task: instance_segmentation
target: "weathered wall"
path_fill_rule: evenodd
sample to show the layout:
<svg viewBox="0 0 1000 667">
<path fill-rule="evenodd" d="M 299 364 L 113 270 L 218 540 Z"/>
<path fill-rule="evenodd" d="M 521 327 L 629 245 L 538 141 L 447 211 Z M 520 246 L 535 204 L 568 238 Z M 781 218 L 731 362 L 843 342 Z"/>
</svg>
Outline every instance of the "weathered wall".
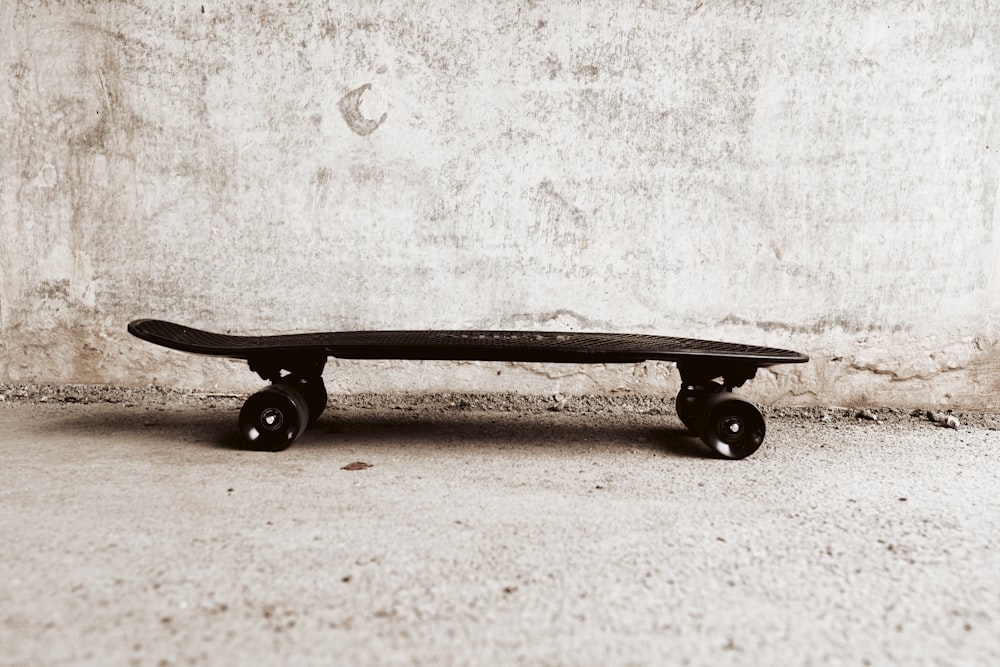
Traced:
<svg viewBox="0 0 1000 667">
<path fill-rule="evenodd" d="M 764 374 L 748 393 L 766 401 L 1000 407 L 998 166 L 1000 153 L 1000 6 L 989 2 L 682 2 L 622 3 L 612 0 L 502 3 L 431 0 L 254 3 L 12 0 L 0 5 L 0 225 L 0 382 L 175 383 L 184 387 L 250 388 L 254 380 L 227 362 L 191 358 L 128 339 L 123 327 L 133 317 L 157 316 L 211 328 L 256 332 L 347 328 L 452 327 L 598 329 L 701 336 L 792 347 L 812 354 L 810 365 Z M 435 389 L 559 391 L 674 390 L 670 366 L 613 369 L 384 363 L 331 364 L 326 375 L 332 390 Z"/>
</svg>

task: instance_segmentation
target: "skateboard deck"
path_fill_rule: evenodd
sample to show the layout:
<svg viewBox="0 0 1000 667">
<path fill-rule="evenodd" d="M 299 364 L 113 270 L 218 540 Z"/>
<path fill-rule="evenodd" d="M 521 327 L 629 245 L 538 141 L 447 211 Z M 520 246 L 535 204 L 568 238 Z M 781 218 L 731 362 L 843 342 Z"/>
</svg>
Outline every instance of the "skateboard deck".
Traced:
<svg viewBox="0 0 1000 667">
<path fill-rule="evenodd" d="M 161 346 L 191 353 L 241 359 L 272 386 L 250 397 L 241 411 L 240 430 L 245 442 L 254 449 L 280 450 L 288 446 L 322 411 L 328 399 L 321 375 L 327 359 L 383 359 L 618 364 L 637 363 L 650 360 L 674 362 L 680 371 L 682 387 L 677 397 L 677 413 L 683 422 L 724 458 L 744 458 L 758 449 L 764 437 L 764 420 L 757 408 L 731 393 L 754 376 L 758 368 L 809 361 L 806 355 L 790 350 L 713 341 L 642 334 L 532 331 L 433 330 L 354 331 L 245 336 L 210 332 L 161 320 L 139 319 L 128 324 L 128 331 L 136 337 Z"/>
</svg>

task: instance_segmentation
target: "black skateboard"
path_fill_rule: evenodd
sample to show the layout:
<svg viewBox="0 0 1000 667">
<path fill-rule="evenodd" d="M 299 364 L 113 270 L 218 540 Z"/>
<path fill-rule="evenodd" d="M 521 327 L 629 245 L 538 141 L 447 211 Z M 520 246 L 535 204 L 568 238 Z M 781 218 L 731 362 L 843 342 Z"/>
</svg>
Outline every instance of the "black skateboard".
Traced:
<svg viewBox="0 0 1000 667">
<path fill-rule="evenodd" d="M 627 364 L 653 360 L 675 362 L 683 382 L 675 403 L 680 420 L 722 458 L 739 459 L 749 456 L 761 446 L 765 433 L 764 417 L 754 405 L 734 395 L 731 391 L 754 377 L 758 368 L 809 361 L 807 356 L 793 351 L 756 346 L 642 334 L 456 330 L 324 332 L 265 336 L 240 336 L 208 332 L 160 320 L 140 319 L 128 324 L 129 333 L 154 344 L 187 352 L 245 360 L 270 386 L 248 398 L 239 414 L 239 431 L 248 448 L 277 452 L 289 446 L 323 411 L 328 401 L 322 375 L 328 357 L 359 359 L 456 360 L 520 362 Z"/>
</svg>

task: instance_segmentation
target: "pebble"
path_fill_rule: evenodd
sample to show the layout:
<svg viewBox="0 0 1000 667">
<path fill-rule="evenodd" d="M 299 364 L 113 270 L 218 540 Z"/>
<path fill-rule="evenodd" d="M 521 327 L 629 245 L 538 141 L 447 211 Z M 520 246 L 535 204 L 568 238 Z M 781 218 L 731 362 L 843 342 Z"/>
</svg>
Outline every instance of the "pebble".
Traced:
<svg viewBox="0 0 1000 667">
<path fill-rule="evenodd" d="M 927 418 L 931 421 L 936 423 L 940 426 L 958 430 L 960 426 L 960 421 L 954 415 L 931 411 L 927 411 Z"/>
<path fill-rule="evenodd" d="M 563 411 L 568 407 L 569 403 L 569 399 L 561 394 L 557 394 L 552 397 L 556 404 L 552 406 L 548 410 L 555 411 Z"/>
</svg>

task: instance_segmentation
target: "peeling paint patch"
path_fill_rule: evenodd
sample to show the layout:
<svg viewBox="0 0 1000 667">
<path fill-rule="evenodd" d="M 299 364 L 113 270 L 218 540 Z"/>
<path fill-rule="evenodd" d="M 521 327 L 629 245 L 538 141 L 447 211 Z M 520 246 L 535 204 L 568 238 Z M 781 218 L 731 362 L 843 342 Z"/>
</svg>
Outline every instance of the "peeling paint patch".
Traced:
<svg viewBox="0 0 1000 667">
<path fill-rule="evenodd" d="M 367 136 L 374 132 L 387 118 L 387 100 L 380 90 L 367 83 L 348 93 L 340 100 L 339 107 L 344 118 L 351 130 L 361 136 Z"/>
</svg>

